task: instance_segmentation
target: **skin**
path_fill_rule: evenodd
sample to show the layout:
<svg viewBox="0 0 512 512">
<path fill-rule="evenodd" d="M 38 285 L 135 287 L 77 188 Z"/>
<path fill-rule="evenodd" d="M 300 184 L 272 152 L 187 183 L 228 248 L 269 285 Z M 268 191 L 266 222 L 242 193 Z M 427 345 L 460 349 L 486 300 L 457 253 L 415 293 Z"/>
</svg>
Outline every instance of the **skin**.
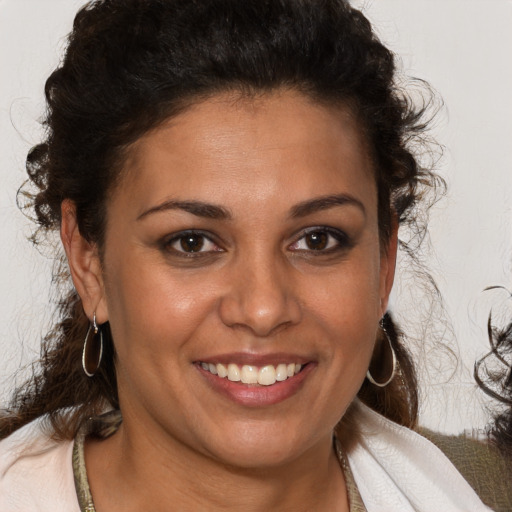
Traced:
<svg viewBox="0 0 512 512">
<path fill-rule="evenodd" d="M 283 90 L 251 99 L 227 93 L 202 101 L 142 137 L 130 149 L 121 182 L 110 196 L 103 261 L 99 260 L 97 248 L 80 237 L 72 203 L 63 202 L 62 236 L 74 281 L 89 319 L 95 310 L 98 323 L 110 322 L 117 353 L 117 376 L 123 423 L 118 432 L 106 440 L 86 443 L 86 460 L 91 488 L 98 511 L 167 510 L 171 502 L 175 510 L 324 511 L 348 510 L 344 478 L 332 449 L 332 431 L 353 400 L 365 376 L 372 352 L 379 320 L 385 312 L 395 267 L 396 232 L 385 248 L 379 242 L 376 186 L 372 167 L 359 126 L 348 109 L 317 104 L 293 91 Z M 276 404 L 252 407 L 232 400 L 211 387 L 196 363 L 224 354 L 271 355 L 280 352 L 310 362 L 307 376 L 292 395 Z M 168 203 L 198 201 L 221 207 L 230 218 L 209 218 Z M 184 254 L 179 234 L 192 228 L 206 235 L 201 252 Z M 311 249 L 310 227 L 327 243 Z M 334 195 L 346 198 L 342 204 L 316 200 Z"/>
</svg>

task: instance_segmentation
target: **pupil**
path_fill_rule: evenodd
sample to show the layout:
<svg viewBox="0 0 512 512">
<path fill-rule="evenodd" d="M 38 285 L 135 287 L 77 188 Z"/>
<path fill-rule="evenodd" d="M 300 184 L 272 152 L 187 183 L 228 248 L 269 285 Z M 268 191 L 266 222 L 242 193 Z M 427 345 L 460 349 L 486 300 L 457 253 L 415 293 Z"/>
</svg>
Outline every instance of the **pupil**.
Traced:
<svg viewBox="0 0 512 512">
<path fill-rule="evenodd" d="M 200 251 L 204 244 L 204 240 L 202 236 L 198 235 L 190 234 L 192 235 L 187 235 L 181 238 L 181 245 L 182 249 L 186 252 L 196 252 Z"/>
<path fill-rule="evenodd" d="M 306 241 L 308 248 L 314 250 L 320 250 L 324 249 L 327 245 L 328 239 L 328 235 L 324 232 L 314 232 L 307 235 Z"/>
</svg>

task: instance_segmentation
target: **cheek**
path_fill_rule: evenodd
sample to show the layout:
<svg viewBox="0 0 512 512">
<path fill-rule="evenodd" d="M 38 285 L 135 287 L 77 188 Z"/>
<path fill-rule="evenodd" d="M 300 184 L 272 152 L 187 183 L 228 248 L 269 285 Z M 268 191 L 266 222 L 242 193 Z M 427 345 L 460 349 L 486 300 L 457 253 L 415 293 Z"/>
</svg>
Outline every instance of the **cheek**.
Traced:
<svg viewBox="0 0 512 512">
<path fill-rule="evenodd" d="M 319 318 L 324 319 L 327 324 L 342 325 L 346 327 L 360 324 L 360 328 L 368 327 L 372 330 L 379 319 L 380 295 L 379 259 L 375 258 L 370 258 L 363 253 L 355 257 L 353 262 L 344 266 L 320 279 L 310 276 L 304 281 L 304 295 L 307 299 L 310 306 Z"/>
<path fill-rule="evenodd" d="M 321 359 L 319 367 L 326 370 L 322 372 L 322 390 L 316 398 L 312 409 L 318 417 L 329 417 L 328 424 L 334 426 L 340 419 L 356 395 L 365 377 L 373 351 L 378 323 L 378 295 L 374 290 L 373 280 L 364 282 L 360 279 L 354 280 L 345 276 L 330 280 L 328 285 L 310 296 L 309 310 L 312 328 L 310 332 L 314 333 Z M 355 281 L 359 282 L 359 286 L 355 286 Z M 352 277 L 356 277 L 355 272 Z"/>
<path fill-rule="evenodd" d="M 116 261 L 116 267 L 110 269 L 105 285 L 111 328 L 120 362 L 129 359 L 136 363 L 138 358 L 158 360 L 162 354 L 176 352 L 187 343 L 202 322 L 207 318 L 215 306 L 216 296 L 215 287 L 206 283 L 197 283 L 195 279 L 187 279 L 186 275 L 175 276 L 167 267 L 139 259 L 138 264 L 135 258 L 126 258 L 122 262 Z M 187 355 L 180 352 L 177 357 Z"/>
<path fill-rule="evenodd" d="M 339 366 L 341 373 L 348 371 L 358 380 L 362 380 L 372 352 L 380 316 L 379 271 L 379 259 L 362 256 L 354 259 L 356 263 L 349 265 L 330 275 L 328 279 L 317 280 L 309 278 L 305 283 L 307 302 L 306 307 L 319 330 L 324 333 L 329 341 L 329 352 L 334 363 Z"/>
</svg>

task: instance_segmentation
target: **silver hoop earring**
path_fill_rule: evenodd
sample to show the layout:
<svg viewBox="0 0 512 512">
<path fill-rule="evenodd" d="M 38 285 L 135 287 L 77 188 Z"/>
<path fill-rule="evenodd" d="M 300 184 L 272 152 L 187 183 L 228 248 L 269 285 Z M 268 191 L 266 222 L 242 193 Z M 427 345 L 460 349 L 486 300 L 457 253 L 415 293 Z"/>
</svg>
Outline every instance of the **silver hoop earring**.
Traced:
<svg viewBox="0 0 512 512">
<path fill-rule="evenodd" d="M 381 388 L 385 387 L 392 381 L 395 376 L 397 368 L 397 360 L 395 351 L 392 345 L 390 337 L 381 320 L 380 327 L 383 332 L 386 339 L 388 343 L 390 351 L 391 351 L 392 365 L 391 373 L 388 379 L 383 382 L 378 382 L 373 378 L 369 368 L 366 374 L 367 379 L 374 385 Z"/>
<path fill-rule="evenodd" d="M 94 311 L 93 316 L 93 322 L 89 326 L 84 342 L 82 354 L 82 366 L 85 374 L 89 377 L 93 377 L 100 367 L 103 353 L 103 335 L 101 329 L 96 322 L 96 315 Z"/>
</svg>

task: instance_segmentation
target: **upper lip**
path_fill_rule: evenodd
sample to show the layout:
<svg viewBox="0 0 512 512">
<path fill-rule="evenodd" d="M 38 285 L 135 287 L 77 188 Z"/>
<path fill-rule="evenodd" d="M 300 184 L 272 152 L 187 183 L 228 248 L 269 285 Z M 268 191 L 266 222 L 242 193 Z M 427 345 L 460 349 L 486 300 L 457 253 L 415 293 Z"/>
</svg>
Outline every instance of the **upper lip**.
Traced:
<svg viewBox="0 0 512 512">
<path fill-rule="evenodd" d="M 262 367 L 268 365 L 275 365 L 286 363 L 306 364 L 312 361 L 311 357 L 305 357 L 297 354 L 281 352 L 277 353 L 258 354 L 243 352 L 237 352 L 233 353 L 228 353 L 211 356 L 199 359 L 195 362 L 202 362 L 210 364 L 228 364 L 232 363 L 240 365 L 246 365 Z"/>
</svg>

